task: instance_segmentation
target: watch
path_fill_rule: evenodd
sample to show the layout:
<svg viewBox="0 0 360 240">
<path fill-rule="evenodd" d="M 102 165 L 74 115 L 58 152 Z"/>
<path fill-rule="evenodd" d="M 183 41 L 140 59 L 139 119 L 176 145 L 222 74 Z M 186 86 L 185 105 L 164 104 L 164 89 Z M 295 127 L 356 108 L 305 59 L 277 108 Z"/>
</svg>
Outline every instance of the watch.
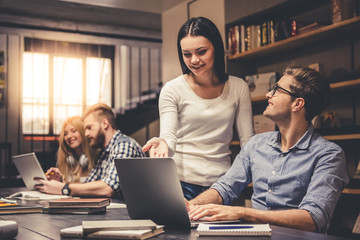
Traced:
<svg viewBox="0 0 360 240">
<path fill-rule="evenodd" d="M 66 182 L 62 189 L 62 194 L 65 195 L 70 195 L 71 190 L 70 190 L 68 182 L 67 184 Z"/>
</svg>

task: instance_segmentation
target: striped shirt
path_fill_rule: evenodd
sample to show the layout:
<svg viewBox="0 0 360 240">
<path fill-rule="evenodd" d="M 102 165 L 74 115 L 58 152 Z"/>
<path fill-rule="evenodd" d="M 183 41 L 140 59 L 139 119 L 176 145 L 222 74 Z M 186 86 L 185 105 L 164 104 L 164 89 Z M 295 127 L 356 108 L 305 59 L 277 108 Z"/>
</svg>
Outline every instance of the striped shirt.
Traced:
<svg viewBox="0 0 360 240">
<path fill-rule="evenodd" d="M 145 157 L 141 147 L 135 140 L 128 136 L 122 134 L 120 130 L 117 130 L 110 141 L 107 147 L 100 152 L 99 157 L 94 168 L 90 172 L 85 182 L 89 182 L 101 180 L 110 186 L 115 192 L 119 191 L 120 187 L 119 180 L 116 169 L 114 159 L 118 158 L 139 157 Z"/>
</svg>

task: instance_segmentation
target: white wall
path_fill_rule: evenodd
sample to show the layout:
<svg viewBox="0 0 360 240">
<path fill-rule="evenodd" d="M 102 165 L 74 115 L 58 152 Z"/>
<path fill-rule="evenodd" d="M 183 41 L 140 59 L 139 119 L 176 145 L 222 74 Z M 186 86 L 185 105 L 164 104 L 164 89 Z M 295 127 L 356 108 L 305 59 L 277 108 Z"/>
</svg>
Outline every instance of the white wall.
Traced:
<svg viewBox="0 0 360 240">
<path fill-rule="evenodd" d="M 177 52 L 177 35 L 180 28 L 187 20 L 187 4 L 191 1 L 186 1 L 162 13 L 162 55 L 163 53 L 162 61 L 163 65 L 162 72 L 163 73 L 162 78 L 164 83 L 182 74 Z M 203 16 L 208 18 L 216 24 L 224 41 L 225 31 L 225 5 L 224 0 L 198 0 L 190 4 L 190 18 L 193 17 Z"/>
</svg>

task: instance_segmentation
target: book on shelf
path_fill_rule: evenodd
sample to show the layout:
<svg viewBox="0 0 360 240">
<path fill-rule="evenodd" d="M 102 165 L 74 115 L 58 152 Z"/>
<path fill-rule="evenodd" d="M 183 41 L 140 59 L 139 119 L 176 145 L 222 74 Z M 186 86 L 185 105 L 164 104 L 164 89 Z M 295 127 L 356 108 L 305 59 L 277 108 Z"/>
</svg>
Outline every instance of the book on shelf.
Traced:
<svg viewBox="0 0 360 240">
<path fill-rule="evenodd" d="M 88 233 L 84 233 L 82 226 L 83 225 L 79 225 L 77 226 L 71 227 L 63 229 L 60 230 L 60 233 L 61 237 L 84 238 L 84 237 L 88 239 L 147 239 L 160 234 L 164 232 L 163 226 L 156 226 L 156 228 L 152 230 L 153 229 L 137 230 L 104 230 Z"/>
<path fill-rule="evenodd" d="M 352 233 L 357 234 L 359 234 L 360 236 L 360 212 L 355 223 L 352 230 Z"/>
<path fill-rule="evenodd" d="M 82 221 L 82 225 L 83 231 L 87 233 L 89 232 L 93 232 L 103 230 L 154 230 L 157 228 L 157 224 L 152 221 L 152 220 L 145 219 L 143 220 L 113 220 L 91 221 Z"/>
<path fill-rule="evenodd" d="M 18 227 L 17 222 L 8 220 L 0 220 L 0 239 L 12 239 L 16 237 L 18 233 Z"/>
<path fill-rule="evenodd" d="M 331 0 L 332 21 L 332 23 L 337 23 L 347 19 L 349 19 L 355 16 L 356 16 L 356 1 L 358 0 Z"/>
<path fill-rule="evenodd" d="M 272 229 L 270 228 L 269 224 L 208 224 L 200 223 L 196 230 L 196 234 L 199 236 L 271 236 Z"/>
<path fill-rule="evenodd" d="M 356 179 L 360 179 L 360 162 L 359 160 L 357 167 L 357 169 L 356 170 L 353 178 Z"/>
<path fill-rule="evenodd" d="M 245 52 L 246 50 L 246 41 L 245 43 L 246 34 L 245 25 L 240 25 L 240 39 L 241 45 L 240 43 L 241 47 L 240 52 Z"/>
<path fill-rule="evenodd" d="M 234 54 L 238 52 L 238 44 L 239 34 L 239 30 L 237 26 L 232 26 L 234 27 L 230 27 L 228 31 L 228 41 L 229 49 L 231 54 Z"/>
<path fill-rule="evenodd" d="M 245 76 L 245 80 L 247 83 L 249 87 L 250 93 L 252 98 L 259 97 L 265 97 L 265 95 L 272 87 L 276 82 L 277 80 L 277 73 L 275 72 L 271 72 L 269 73 L 264 73 L 252 75 Z"/>
<path fill-rule="evenodd" d="M 318 23 L 319 22 L 312 22 L 314 23 L 307 24 L 303 26 L 297 28 L 297 35 L 299 35 L 312 31 L 321 27 L 323 27 L 323 25 Z"/>
<path fill-rule="evenodd" d="M 70 207 L 64 208 L 65 207 L 60 208 L 56 208 L 52 207 L 53 208 L 45 207 L 43 209 L 43 213 L 50 214 L 104 214 L 106 211 L 106 207 L 73 207 L 75 208 Z"/>
<path fill-rule="evenodd" d="M 99 208 L 108 206 L 110 203 L 110 198 L 65 198 L 67 199 L 62 199 L 52 200 L 48 202 L 48 207 L 51 208 L 77 208 L 75 207 L 82 208 Z"/>
</svg>

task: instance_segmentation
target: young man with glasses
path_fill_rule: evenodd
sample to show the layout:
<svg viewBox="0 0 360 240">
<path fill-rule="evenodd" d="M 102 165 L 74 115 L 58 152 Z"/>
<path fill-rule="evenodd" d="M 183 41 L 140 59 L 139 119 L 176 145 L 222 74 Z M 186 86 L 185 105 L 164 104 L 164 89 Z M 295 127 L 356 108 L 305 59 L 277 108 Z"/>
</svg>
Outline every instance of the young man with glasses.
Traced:
<svg viewBox="0 0 360 240">
<path fill-rule="evenodd" d="M 268 132 L 253 136 L 241 150 L 228 172 L 223 176 L 206 191 L 188 203 L 189 217 L 195 220 L 203 217 L 207 220 L 219 220 L 240 219 L 256 223 L 266 223 L 311 231 L 326 232 L 329 223 L 334 209 L 341 192 L 348 182 L 344 152 L 339 146 L 326 140 L 316 133 L 311 123 L 312 118 L 322 112 L 328 103 L 330 96 L 330 88 L 328 82 L 315 70 L 303 67 L 289 67 L 285 71 L 283 76 L 266 96 L 268 100 L 268 105 L 263 114 L 277 124 L 279 131 Z M 253 182 L 252 208 L 247 208 L 235 206 L 227 206 L 243 192 L 241 191 Z"/>
</svg>

